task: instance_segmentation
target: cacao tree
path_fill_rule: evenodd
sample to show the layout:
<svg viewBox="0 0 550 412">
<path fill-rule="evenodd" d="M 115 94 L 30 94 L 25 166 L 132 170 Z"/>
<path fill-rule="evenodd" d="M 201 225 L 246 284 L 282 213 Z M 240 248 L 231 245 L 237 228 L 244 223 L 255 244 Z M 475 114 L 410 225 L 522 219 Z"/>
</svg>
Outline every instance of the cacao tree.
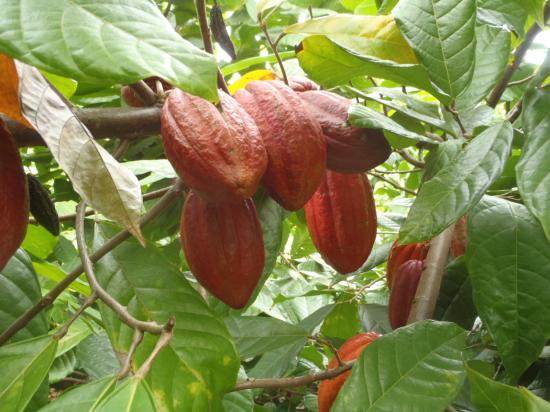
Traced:
<svg viewBox="0 0 550 412">
<path fill-rule="evenodd" d="M 550 45 L 547 28 L 550 4 L 542 0 L 199 0 L 0 0 L 0 393 L 0 411 L 400 411 L 550 411 Z"/>
</svg>

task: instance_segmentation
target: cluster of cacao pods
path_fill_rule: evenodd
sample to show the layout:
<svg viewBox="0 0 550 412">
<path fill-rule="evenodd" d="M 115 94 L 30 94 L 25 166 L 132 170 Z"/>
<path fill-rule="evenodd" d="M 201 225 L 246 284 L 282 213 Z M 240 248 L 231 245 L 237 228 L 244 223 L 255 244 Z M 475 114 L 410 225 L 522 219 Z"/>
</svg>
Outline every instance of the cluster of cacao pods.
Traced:
<svg viewBox="0 0 550 412">
<path fill-rule="evenodd" d="M 352 371 L 347 371 L 332 379 L 323 380 L 319 385 L 318 392 L 318 404 L 319 412 L 329 412 L 331 407 L 335 400 L 341 388 Z M 354 336 L 347 340 L 338 350 L 338 354 L 341 361 L 348 362 L 357 359 L 365 348 L 373 341 L 381 336 L 375 332 L 369 332 L 367 333 L 361 333 Z M 335 357 L 329 362 L 328 369 L 333 369 L 339 366 L 337 358 Z"/>
<path fill-rule="evenodd" d="M 323 257 L 339 272 L 348 273 L 357 270 L 370 254 L 376 235 L 376 214 L 372 190 L 363 172 L 385 161 L 390 153 L 390 147 L 380 131 L 351 128 L 346 123 L 349 100 L 332 93 L 321 91 L 315 83 L 303 78 L 291 79 L 289 86 L 278 80 L 252 81 L 230 96 L 221 91 L 219 107 L 177 89 L 170 91 L 161 112 L 161 130 L 166 156 L 186 186 L 191 189 L 182 213 L 181 234 L 182 244 L 190 268 L 200 284 L 225 303 L 238 309 L 246 305 L 261 275 L 264 257 L 262 233 L 254 205 L 250 198 L 262 183 L 271 197 L 287 210 L 296 211 L 305 206 L 308 226 L 314 242 Z"/>
</svg>

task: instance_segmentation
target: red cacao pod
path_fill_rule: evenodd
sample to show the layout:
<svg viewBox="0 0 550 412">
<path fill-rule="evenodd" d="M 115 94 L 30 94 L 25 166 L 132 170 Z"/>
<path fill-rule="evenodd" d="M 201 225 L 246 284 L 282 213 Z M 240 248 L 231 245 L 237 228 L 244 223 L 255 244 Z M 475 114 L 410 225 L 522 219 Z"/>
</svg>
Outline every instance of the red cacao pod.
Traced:
<svg viewBox="0 0 550 412">
<path fill-rule="evenodd" d="M 466 214 L 455 224 L 453 235 L 451 242 L 451 253 L 455 259 L 465 254 L 467 243 L 467 225 L 468 219 Z"/>
<path fill-rule="evenodd" d="M 366 176 L 362 174 L 343 174 L 327 171 L 324 180 L 315 193 L 305 206 L 307 225 L 313 241 L 317 249 L 326 261 L 340 273 L 350 273 L 358 269 L 366 260 L 370 254 L 376 237 L 377 224 L 376 211 L 372 189 Z"/>
<path fill-rule="evenodd" d="M 161 111 L 161 130 L 166 156 L 184 183 L 210 201 L 239 201 L 252 196 L 259 186 L 263 174 L 267 166 L 267 155 L 258 129 L 253 120 L 239 104 L 227 94 L 220 92 L 221 113 L 213 104 L 201 98 L 190 95 L 178 89 L 173 89 L 167 98 Z"/>
<path fill-rule="evenodd" d="M 123 86 L 121 90 L 122 97 L 127 104 L 132 107 L 144 107 L 146 106 L 142 99 L 138 96 L 130 86 Z M 157 80 L 161 82 L 164 91 L 170 90 L 174 87 L 162 79 L 158 77 L 149 77 L 143 81 L 150 87 L 152 91 L 156 93 L 157 89 L 156 82 Z"/>
<path fill-rule="evenodd" d="M 279 81 L 253 81 L 247 84 L 246 88 L 238 90 L 235 94 L 236 100 L 251 114 L 259 128 L 265 145 L 269 160 L 267 170 L 264 177 L 264 184 L 272 198 L 288 210 L 297 210 L 303 207 L 315 191 L 321 182 L 325 171 L 326 157 L 326 144 L 319 124 L 307 109 L 305 105 L 295 92 L 283 83 Z"/>
<path fill-rule="evenodd" d="M 406 325 L 415 295 L 423 270 L 423 261 L 419 260 L 408 260 L 399 267 L 396 272 L 393 286 L 391 290 L 389 304 L 389 315 L 390 323 L 393 329 Z"/>
<path fill-rule="evenodd" d="M 237 309 L 246 305 L 260 278 L 264 265 L 264 248 L 262 231 L 254 204 L 249 198 L 239 202 L 221 203 L 210 203 L 190 190 L 184 205 L 181 224 L 181 241 L 190 270 L 201 285 L 226 304 Z"/>
<path fill-rule="evenodd" d="M 429 250 L 429 241 L 419 243 L 403 245 L 399 245 L 397 239 L 393 244 L 388 257 L 387 266 L 387 285 L 391 288 L 398 268 L 407 261 L 412 260 L 417 260 L 424 261 Z"/>
<path fill-rule="evenodd" d="M 0 271 L 3 269 L 11 257 L 16 251 L 22 242 L 25 236 L 28 223 L 29 207 L 27 180 L 18 149 L 12 136 L 0 120 L 0 241 Z"/>
<path fill-rule="evenodd" d="M 303 92 L 311 90 L 319 90 L 320 86 L 311 80 L 305 77 L 301 76 L 291 76 L 288 80 L 288 84 L 290 88 L 296 92 Z"/>
<path fill-rule="evenodd" d="M 323 380 L 319 385 L 318 394 L 318 402 L 319 412 L 329 412 L 332 405 L 345 381 L 352 372 L 348 371 L 332 379 Z M 342 361 L 349 361 L 357 359 L 365 348 L 372 342 L 381 336 L 373 331 L 368 333 L 361 333 L 354 336 L 345 342 L 338 351 L 339 356 Z M 332 369 L 338 367 L 338 362 L 336 358 L 332 358 L 327 368 Z"/>
<path fill-rule="evenodd" d="M 350 100 L 331 92 L 316 90 L 300 93 L 300 97 L 306 102 L 309 109 L 321 125 L 327 144 L 327 168 L 342 173 L 355 173 L 364 172 L 385 162 L 391 154 L 391 148 L 381 130 L 375 129 L 363 129 L 352 127 L 347 124 L 348 110 L 351 104 Z"/>
</svg>

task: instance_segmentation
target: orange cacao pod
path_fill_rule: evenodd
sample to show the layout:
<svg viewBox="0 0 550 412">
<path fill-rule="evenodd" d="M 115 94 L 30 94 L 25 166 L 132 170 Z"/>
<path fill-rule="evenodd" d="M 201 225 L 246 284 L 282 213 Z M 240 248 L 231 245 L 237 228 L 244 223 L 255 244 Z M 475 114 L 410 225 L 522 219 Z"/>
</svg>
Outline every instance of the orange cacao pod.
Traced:
<svg viewBox="0 0 550 412">
<path fill-rule="evenodd" d="M 388 257 L 387 266 L 387 285 L 391 288 L 398 268 L 407 261 L 412 260 L 417 260 L 424 261 L 429 250 L 429 240 L 421 243 L 403 245 L 399 245 L 397 239 L 393 244 Z"/>
<path fill-rule="evenodd" d="M 271 196 L 275 200 L 288 210 L 298 210 L 307 202 L 322 181 L 326 162 L 326 144 L 319 124 L 307 109 L 305 105 L 295 92 L 281 81 L 253 81 L 247 84 L 246 88 L 236 91 L 235 97 L 256 121 L 265 145 L 269 160 L 267 170 L 264 177 L 264 184 Z"/>
<path fill-rule="evenodd" d="M 190 95 L 178 89 L 173 89 L 167 98 L 161 112 L 161 130 L 166 156 L 184 183 L 210 201 L 239 201 L 252 196 L 257 189 L 267 165 L 267 155 L 258 129 L 253 120 L 239 104 L 227 94 L 220 92 L 220 101 L 222 113 L 211 103 L 201 98 Z"/>
<path fill-rule="evenodd" d="M 311 80 L 305 77 L 301 76 L 292 76 L 288 78 L 289 82 L 289 87 L 296 92 L 303 92 L 311 90 L 319 90 L 320 86 Z"/>
<path fill-rule="evenodd" d="M 121 88 L 122 97 L 127 104 L 132 107 L 143 107 L 146 105 L 141 98 L 134 91 L 131 87 L 126 85 Z M 170 90 L 174 87 L 162 79 L 158 77 L 149 77 L 143 81 L 150 87 L 152 91 L 156 93 L 157 89 L 156 82 L 158 79 L 161 83 L 164 91 Z"/>
<path fill-rule="evenodd" d="M 201 285 L 226 304 L 237 309 L 246 305 L 260 278 L 264 265 L 264 251 L 262 231 L 254 204 L 249 198 L 239 202 L 221 203 L 210 203 L 190 190 L 184 205 L 181 224 L 181 241 L 190 270 Z"/>
<path fill-rule="evenodd" d="M 332 379 L 323 380 L 319 385 L 318 394 L 318 402 L 319 412 L 329 412 L 332 405 L 345 381 L 352 372 L 348 371 Z M 357 359 L 365 348 L 369 344 L 381 336 L 373 331 L 368 333 L 361 333 L 354 336 L 345 342 L 338 351 L 340 359 L 347 362 Z M 338 362 L 336 358 L 332 358 L 327 368 L 332 369 L 338 367 Z"/>
<path fill-rule="evenodd" d="M 385 162 L 391 154 L 391 148 L 381 130 L 375 129 L 363 129 L 352 127 L 346 124 L 348 117 L 348 109 L 351 104 L 350 100 L 334 93 L 319 90 L 300 92 L 300 97 L 306 102 L 309 109 L 321 125 L 327 144 L 327 168 L 342 173 L 355 173 L 364 172 Z"/>
<path fill-rule="evenodd" d="M 415 296 L 416 290 L 422 274 L 423 268 L 423 261 L 419 260 L 408 260 L 399 267 L 396 272 L 393 286 L 391 290 L 389 302 L 389 315 L 390 323 L 393 329 L 406 325 L 413 301 Z"/>
<path fill-rule="evenodd" d="M 467 243 L 467 225 L 468 219 L 466 214 L 455 224 L 453 235 L 451 242 L 451 253 L 455 259 L 465 254 Z"/>
<path fill-rule="evenodd" d="M 25 236 L 28 223 L 29 206 L 27 180 L 18 149 L 12 136 L 0 120 L 0 271 L 4 268 L 6 264 L 19 247 Z"/>
<path fill-rule="evenodd" d="M 366 260 L 372 250 L 376 236 L 377 224 L 376 211 L 372 189 L 366 176 L 362 174 L 343 174 L 327 171 L 324 180 L 315 193 L 305 206 L 307 225 L 313 241 L 317 249 L 326 261 L 340 273 L 349 273 L 358 269 Z"/>
</svg>

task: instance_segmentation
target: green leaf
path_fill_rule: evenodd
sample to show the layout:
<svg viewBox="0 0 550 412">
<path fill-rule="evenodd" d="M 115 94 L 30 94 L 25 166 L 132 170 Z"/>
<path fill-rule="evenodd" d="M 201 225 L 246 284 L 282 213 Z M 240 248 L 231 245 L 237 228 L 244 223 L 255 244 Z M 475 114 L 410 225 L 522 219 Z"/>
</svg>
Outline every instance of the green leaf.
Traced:
<svg viewBox="0 0 550 412">
<path fill-rule="evenodd" d="M 342 14 L 337 14 L 320 18 L 312 19 L 289 26 L 283 30 L 287 33 L 318 35 L 324 35 L 333 42 L 354 54 L 373 57 L 382 60 L 393 61 L 400 64 L 417 64 L 416 57 L 396 26 L 393 16 L 358 16 Z"/>
<path fill-rule="evenodd" d="M 42 262 L 31 262 L 38 275 L 44 277 L 53 281 L 57 283 L 67 276 L 67 272 L 66 272 L 55 264 L 46 261 Z M 70 284 L 69 287 L 70 290 L 75 291 L 85 296 L 91 295 L 91 291 L 90 287 L 79 278 Z"/>
<path fill-rule="evenodd" d="M 504 28 L 509 27 L 511 28 L 520 35 L 523 35 L 525 22 L 527 17 L 527 14 L 520 1 L 516 0 L 477 0 L 478 7 L 477 14 L 478 20 L 493 26 Z"/>
<path fill-rule="evenodd" d="M 525 97 L 523 104 L 523 125 L 526 138 L 522 154 L 516 168 L 519 189 L 525 204 L 541 223 L 547 237 L 550 241 L 550 141 L 548 137 L 550 133 L 550 118 L 547 113 L 550 106 L 550 92 L 536 89 L 529 92 Z"/>
<path fill-rule="evenodd" d="M 479 412 L 507 412 L 511 411 L 534 412 L 546 412 L 550 411 L 550 403 L 536 396 L 528 390 L 524 388 L 518 388 L 495 381 L 487 377 L 468 366 L 466 366 L 467 373 L 471 388 L 472 400 L 474 404 Z"/>
<path fill-rule="evenodd" d="M 48 380 L 51 385 L 60 381 L 74 372 L 77 364 L 77 359 L 73 350 L 71 350 L 55 358 L 53 363 L 49 371 L 49 378 Z"/>
<path fill-rule="evenodd" d="M 423 184 L 400 232 L 400 242 L 404 244 L 421 242 L 432 238 L 454 223 L 478 202 L 485 191 L 501 173 L 510 151 L 513 130 L 509 122 L 503 122 L 487 129 L 471 141 L 452 162 L 442 169 L 439 169 L 431 179 Z"/>
<path fill-rule="evenodd" d="M 4 412 L 19 412 L 23 410 L 41 384 L 47 373 L 54 359 L 57 345 L 57 341 L 47 335 L 0 347 L 0 363 L 2 366 L 2 374 L 0 374 L 0 404 Z"/>
<path fill-rule="evenodd" d="M 472 288 L 464 258 L 460 257 L 448 265 L 445 271 L 443 278 L 434 315 L 434 319 L 452 322 L 470 330 L 477 315 L 473 300 Z"/>
<path fill-rule="evenodd" d="M 350 338 L 356 334 L 360 328 L 360 323 L 357 303 L 338 303 L 334 308 L 330 314 L 326 318 L 321 328 L 321 332 L 324 336 L 346 340 Z"/>
<path fill-rule="evenodd" d="M 474 71 L 476 40 L 475 36 L 476 6 L 475 0 L 410 0 L 400 2 L 399 6 L 395 11 L 395 18 L 400 29 L 414 50 L 421 64 L 425 67 L 434 86 L 451 98 L 456 98 L 467 88 L 472 78 Z"/>
<path fill-rule="evenodd" d="M 0 289 L 2 292 L 2 297 L 0 300 L 0 330 L 5 330 L 20 316 L 28 309 L 35 304 L 41 299 L 41 292 L 37 277 L 34 271 L 31 260 L 24 250 L 19 249 L 9 261 L 5 267 L 0 273 Z M 48 330 L 48 321 L 43 311 L 29 321 L 29 323 L 15 334 L 12 340 L 14 342 L 46 334 Z"/>
<path fill-rule="evenodd" d="M 10 0 L 0 0 L 0 9 L 4 12 L 0 25 L 0 50 L 16 59 L 49 72 L 84 82 L 106 84 L 120 83 L 127 84 L 151 76 L 158 76 L 177 87 L 210 100 L 217 101 L 216 66 L 214 58 L 183 39 L 163 16 L 155 4 L 147 0 L 121 0 L 116 3 L 106 0 L 81 0 L 77 2 L 65 0 L 50 0 L 46 9 L 40 0 L 30 0 L 23 2 L 14 2 Z"/>
<path fill-rule="evenodd" d="M 107 376 L 113 375 L 117 373 L 119 369 L 119 364 L 110 342 L 105 332 L 91 335 L 84 340 L 76 347 L 76 351 L 80 369 L 84 370 L 91 380 L 101 379 Z"/>
<path fill-rule="evenodd" d="M 426 159 L 426 166 L 423 175 L 423 181 L 427 181 L 433 178 L 439 171 L 444 169 L 454 163 L 459 154 L 461 153 L 464 142 L 461 140 L 450 140 L 443 142 L 431 149 Z"/>
<path fill-rule="evenodd" d="M 229 317 L 225 318 L 225 322 L 230 332 L 234 339 L 241 358 L 249 358 L 286 345 L 300 341 L 308 336 L 307 331 L 300 327 L 271 317 L 242 316 L 240 317 Z"/>
<path fill-rule="evenodd" d="M 27 232 L 21 247 L 34 256 L 41 259 L 46 259 L 53 251 L 58 242 L 58 238 L 47 231 L 44 227 L 35 225 L 28 225 Z"/>
<path fill-rule="evenodd" d="M 222 67 L 221 71 L 224 76 L 228 76 L 232 74 L 243 70 L 256 65 L 268 62 L 269 63 L 277 63 L 277 59 L 275 54 L 269 54 L 265 56 L 258 56 L 240 60 Z M 279 56 L 283 61 L 295 57 L 295 51 L 288 51 L 286 52 L 279 52 Z"/>
<path fill-rule="evenodd" d="M 439 411 L 448 406 L 459 392 L 465 377 L 463 361 L 466 332 L 454 324 L 434 321 L 421 321 L 380 337 L 365 348 L 354 367 L 350 376 L 340 391 L 332 409 L 334 412 L 363 411 L 413 410 L 418 411 Z"/>
<path fill-rule="evenodd" d="M 156 401 L 164 408 L 170 409 L 179 404 L 191 408 L 194 402 L 213 409 L 215 403 L 221 404 L 221 395 L 234 386 L 239 368 L 239 360 L 232 340 L 223 322 L 213 314 L 197 291 L 190 285 L 178 268 L 179 262 L 172 262 L 166 259 L 160 248 L 150 244 L 144 249 L 133 239 L 125 242 L 105 257 L 96 265 L 98 278 L 104 288 L 136 317 L 146 320 L 153 320 L 161 324 L 165 323 L 171 315 L 176 317 L 176 324 L 173 337 L 154 364 L 148 376 Z M 100 308 L 105 327 L 116 351 L 126 353 L 131 343 L 132 330 L 123 324 L 111 310 L 101 304 Z M 139 359 L 145 358 L 154 345 L 158 337 L 147 337 L 137 353 Z M 106 226 L 96 225 L 95 246 L 102 244 L 106 235 L 114 231 Z"/>
<path fill-rule="evenodd" d="M 113 391 L 109 393 L 97 407 L 93 411 L 102 412 L 124 411 L 127 412 L 153 412 L 157 411 L 153 397 L 153 393 L 144 379 L 137 377 L 130 377 Z"/>
<path fill-rule="evenodd" d="M 82 341 L 92 334 L 93 330 L 91 326 L 81 318 L 77 318 L 75 322 L 70 326 L 69 330 L 66 335 L 61 338 L 58 345 L 56 356 L 59 356 L 69 351 L 78 345 Z"/>
<path fill-rule="evenodd" d="M 254 398 L 252 390 L 243 390 L 241 391 L 237 391 L 231 392 L 225 395 L 223 399 L 223 404 L 225 412 L 253 412 L 254 408 Z M 240 382 L 247 379 L 246 373 L 243 367 L 240 368 L 238 378 Z"/>
<path fill-rule="evenodd" d="M 303 70 L 308 74 L 311 79 L 328 88 L 344 84 L 359 76 L 369 76 L 391 80 L 399 84 L 414 86 L 436 94 L 431 85 L 425 69 L 417 64 L 400 64 L 390 61 L 382 60 L 374 57 L 354 55 L 330 40 L 326 36 L 315 35 L 305 38 L 297 54 L 298 59 Z"/>
<path fill-rule="evenodd" d="M 113 390 L 117 381 L 115 377 L 109 376 L 102 379 L 78 386 L 66 392 L 54 401 L 39 410 L 42 412 L 63 412 L 73 410 L 81 412 L 85 412 L 92 411 L 98 400 L 100 400 Z"/>
<path fill-rule="evenodd" d="M 537 22 L 540 26 L 544 26 L 545 21 L 544 16 L 544 8 L 545 0 L 521 0 L 517 2 L 525 9 L 525 10 L 530 16 L 534 17 Z"/>
<path fill-rule="evenodd" d="M 350 106 L 348 114 L 349 114 L 348 120 L 351 125 L 362 128 L 377 128 L 390 131 L 400 136 L 414 140 L 418 142 L 423 142 L 432 144 L 436 142 L 419 134 L 404 128 L 404 127 L 389 118 L 382 113 L 380 113 L 375 110 L 357 103 L 355 103 Z"/>
<path fill-rule="evenodd" d="M 509 30 L 488 25 L 483 24 L 476 26 L 476 36 L 477 42 L 476 47 L 474 72 L 471 83 L 457 99 L 456 105 L 459 110 L 466 108 L 473 107 L 485 97 L 486 97 L 500 79 L 506 67 L 511 46 L 511 34 Z"/>
<path fill-rule="evenodd" d="M 547 303 L 550 298 L 550 244 L 546 239 L 541 227 L 525 206 L 497 198 L 485 197 L 469 215 L 468 234 L 468 247 L 466 253 L 466 260 L 473 288 L 474 300 L 480 316 L 493 338 L 508 374 L 512 380 L 517 380 L 520 376 L 539 355 L 546 341 L 550 336 L 550 308 Z"/>
</svg>

